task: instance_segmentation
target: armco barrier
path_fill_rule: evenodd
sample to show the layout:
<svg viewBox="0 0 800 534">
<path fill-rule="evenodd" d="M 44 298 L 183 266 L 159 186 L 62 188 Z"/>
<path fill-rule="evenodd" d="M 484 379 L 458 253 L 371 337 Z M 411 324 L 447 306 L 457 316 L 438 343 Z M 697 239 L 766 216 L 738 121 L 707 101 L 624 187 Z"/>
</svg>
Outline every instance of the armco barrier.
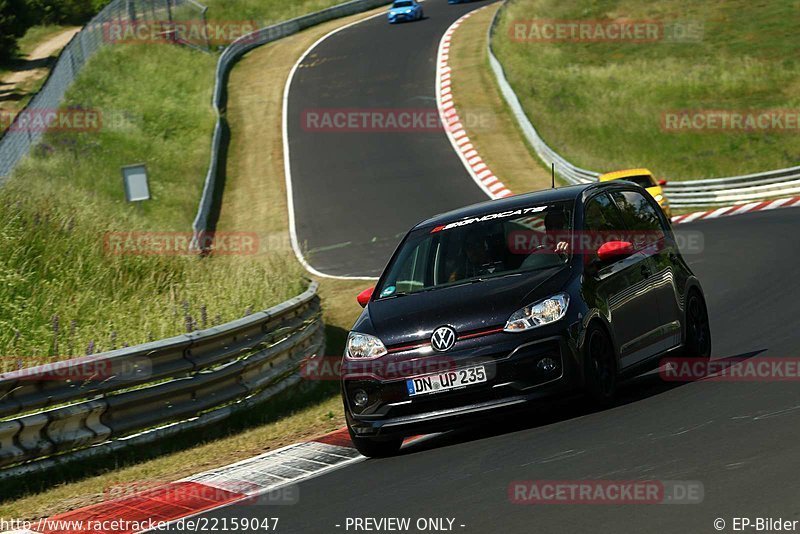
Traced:
<svg viewBox="0 0 800 534">
<path fill-rule="evenodd" d="M 204 184 L 202 195 L 193 225 L 194 238 L 192 245 L 195 250 L 200 250 L 201 235 L 212 230 L 215 199 L 220 195 L 216 185 L 222 182 L 225 170 L 225 153 L 229 139 L 229 130 L 225 114 L 228 76 L 233 65 L 245 54 L 255 48 L 296 33 L 307 28 L 332 20 L 360 13 L 390 3 L 386 0 L 354 0 L 313 13 L 266 27 L 241 37 L 228 46 L 219 58 L 216 69 L 215 87 L 212 104 L 217 114 L 217 122 L 213 133 L 210 162 Z"/>
<path fill-rule="evenodd" d="M 236 406 L 252 406 L 256 399 L 260 402 L 298 382 L 297 370 L 302 359 L 319 353 L 324 345 L 324 334 L 316 282 L 312 282 L 304 293 L 268 310 L 213 328 L 160 341 L 69 361 L 0 375 L 0 414 L 6 418 L 0 422 L 0 468 L 48 457 L 57 462 L 62 453 L 80 454 L 102 443 L 107 451 L 140 442 L 121 438 L 170 426 L 172 430 L 198 427 L 200 421 L 215 422 L 235 412 Z M 71 369 L 98 369 L 97 374 L 68 379 L 55 379 Z"/>
<path fill-rule="evenodd" d="M 746 202 L 781 196 L 797 195 L 800 191 L 800 166 L 738 176 L 687 181 L 672 181 L 664 188 L 673 207 L 684 208 Z M 526 114 L 515 92 L 506 78 L 503 68 L 492 49 L 492 41 L 499 18 L 505 7 L 504 4 L 495 14 L 488 33 L 487 48 L 490 65 L 502 94 L 528 142 L 542 161 L 549 167 L 554 164 L 556 172 L 566 181 L 571 184 L 587 183 L 596 180 L 600 173 L 575 166 L 555 151 L 542 139 Z"/>
</svg>

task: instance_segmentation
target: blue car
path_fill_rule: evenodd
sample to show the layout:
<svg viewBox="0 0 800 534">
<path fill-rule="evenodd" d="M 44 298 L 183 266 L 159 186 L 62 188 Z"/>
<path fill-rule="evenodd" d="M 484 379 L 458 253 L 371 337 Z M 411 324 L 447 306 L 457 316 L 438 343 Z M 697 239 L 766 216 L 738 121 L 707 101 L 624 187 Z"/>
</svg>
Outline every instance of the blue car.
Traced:
<svg viewBox="0 0 800 534">
<path fill-rule="evenodd" d="M 392 5 L 388 13 L 388 22 L 391 24 L 398 22 L 419 20 L 423 18 L 423 7 L 415 0 L 396 0 Z"/>
</svg>

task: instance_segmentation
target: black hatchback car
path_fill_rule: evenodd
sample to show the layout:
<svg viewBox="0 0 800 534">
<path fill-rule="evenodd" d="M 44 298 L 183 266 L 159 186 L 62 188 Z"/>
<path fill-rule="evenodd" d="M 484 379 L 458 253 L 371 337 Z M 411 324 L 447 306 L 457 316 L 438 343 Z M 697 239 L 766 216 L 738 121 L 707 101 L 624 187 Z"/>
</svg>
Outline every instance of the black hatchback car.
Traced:
<svg viewBox="0 0 800 534">
<path fill-rule="evenodd" d="M 629 182 L 606 182 L 541 191 L 477 204 L 437 216 L 418 224 L 403 239 L 375 286 L 357 296 L 364 309 L 349 334 L 342 364 L 342 392 L 348 428 L 355 445 L 364 456 L 386 456 L 398 451 L 405 436 L 448 430 L 476 416 L 556 394 L 585 391 L 594 403 L 608 403 L 619 381 L 653 368 L 665 354 L 708 359 L 711 351 L 710 330 L 702 287 L 679 252 L 670 223 L 652 197 L 643 188 Z"/>
</svg>

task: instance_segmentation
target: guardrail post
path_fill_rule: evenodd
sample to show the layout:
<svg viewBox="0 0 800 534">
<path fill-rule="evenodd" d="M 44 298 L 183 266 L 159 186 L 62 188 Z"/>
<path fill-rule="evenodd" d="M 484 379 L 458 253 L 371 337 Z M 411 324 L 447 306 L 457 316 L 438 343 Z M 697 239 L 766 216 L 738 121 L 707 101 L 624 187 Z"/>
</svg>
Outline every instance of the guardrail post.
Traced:
<svg viewBox="0 0 800 534">
<path fill-rule="evenodd" d="M 19 421 L 7 421 L 5 422 L 0 422 L 0 465 L 11 463 L 20 459 L 24 456 L 24 451 L 16 444 L 15 439 L 23 427 Z"/>
</svg>

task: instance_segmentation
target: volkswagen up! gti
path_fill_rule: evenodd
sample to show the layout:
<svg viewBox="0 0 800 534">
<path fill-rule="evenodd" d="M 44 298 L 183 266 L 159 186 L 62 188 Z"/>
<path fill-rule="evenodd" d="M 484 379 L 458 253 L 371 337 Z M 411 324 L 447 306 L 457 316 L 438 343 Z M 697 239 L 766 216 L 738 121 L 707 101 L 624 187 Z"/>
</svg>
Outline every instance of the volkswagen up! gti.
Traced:
<svg viewBox="0 0 800 534">
<path fill-rule="evenodd" d="M 708 358 L 711 350 L 710 331 L 702 287 L 678 250 L 670 223 L 654 200 L 643 188 L 623 181 L 560 188 L 485 202 L 433 217 L 415 226 L 403 239 L 375 286 L 357 296 L 364 309 L 349 334 L 342 362 L 342 392 L 347 424 L 355 447 L 366 456 L 384 456 L 398 452 L 404 437 L 454 428 L 475 417 L 553 395 L 583 391 L 596 403 L 609 403 L 619 381 L 655 367 L 661 356 L 677 352 L 687 357 Z"/>
</svg>

